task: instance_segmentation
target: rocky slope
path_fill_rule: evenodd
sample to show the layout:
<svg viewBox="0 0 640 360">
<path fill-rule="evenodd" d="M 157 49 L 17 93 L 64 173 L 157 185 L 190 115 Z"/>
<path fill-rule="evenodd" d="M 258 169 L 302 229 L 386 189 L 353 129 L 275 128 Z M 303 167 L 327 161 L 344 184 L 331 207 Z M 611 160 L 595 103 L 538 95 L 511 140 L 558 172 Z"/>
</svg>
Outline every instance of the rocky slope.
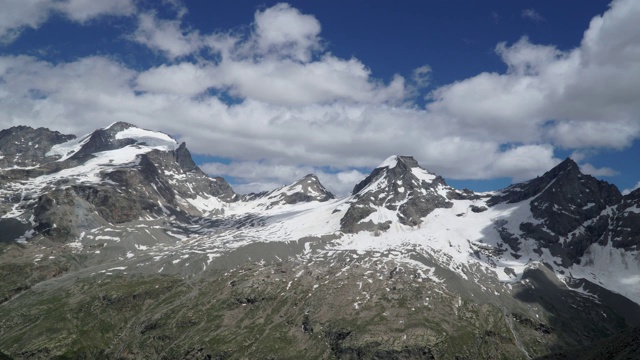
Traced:
<svg viewBox="0 0 640 360">
<path fill-rule="evenodd" d="M 0 131 L 0 167 L 5 169 L 10 168 L 30 167 L 39 165 L 46 161 L 46 154 L 54 145 L 66 142 L 75 138 L 75 135 L 64 135 L 58 132 L 43 128 L 34 129 L 26 126 L 19 126 Z"/>
<path fill-rule="evenodd" d="M 255 193 L 245 195 L 243 199 L 246 202 L 251 202 L 255 208 L 270 209 L 279 206 L 290 204 L 296 204 L 306 202 L 325 202 L 336 198 L 335 196 L 321 184 L 316 175 L 309 174 L 292 184 L 281 187 L 272 191 L 255 194 Z"/>
<path fill-rule="evenodd" d="M 443 179 L 421 168 L 415 159 L 409 156 L 392 156 L 354 187 L 349 207 L 341 221 L 341 231 L 351 233 L 366 230 L 387 230 L 395 218 L 403 225 L 412 226 L 419 225 L 424 217 L 437 208 L 449 208 L 453 205 L 448 200 L 448 193 L 455 191 L 447 187 Z"/>
<path fill-rule="evenodd" d="M 238 196 L 223 178 L 210 178 L 195 165 L 187 148 L 166 134 L 117 123 L 78 139 L 43 129 L 20 127 L 2 131 L 3 164 L 0 173 L 0 272 L 5 281 L 0 286 L 0 351 L 15 358 L 300 358 L 381 359 L 420 359 L 531 358 L 583 347 L 640 324 L 640 190 L 623 197 L 615 186 L 583 174 L 570 158 L 538 178 L 490 194 L 456 190 L 408 156 L 391 156 L 353 188 L 352 195 L 336 199 L 313 174 L 268 193 Z M 38 144 L 36 153 L 22 145 Z"/>
</svg>

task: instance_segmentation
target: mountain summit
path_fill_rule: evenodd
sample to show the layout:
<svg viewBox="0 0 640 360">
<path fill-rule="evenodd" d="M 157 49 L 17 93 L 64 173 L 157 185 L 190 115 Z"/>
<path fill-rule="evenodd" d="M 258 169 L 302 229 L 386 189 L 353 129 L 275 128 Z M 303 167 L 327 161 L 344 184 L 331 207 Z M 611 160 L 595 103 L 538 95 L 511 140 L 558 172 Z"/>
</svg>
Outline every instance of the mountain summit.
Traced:
<svg viewBox="0 0 640 360">
<path fill-rule="evenodd" d="M 622 201 L 622 195 L 615 186 L 580 172 L 578 165 L 572 159 L 568 158 L 540 177 L 523 183 L 510 186 L 489 200 L 489 204 L 528 202 L 533 220 L 523 222 L 519 225 L 523 237 L 534 239 L 538 244 L 538 251 L 546 247 L 555 256 L 559 257 L 565 265 L 579 261 L 590 245 L 602 239 L 611 215 L 608 210 Z"/>
<path fill-rule="evenodd" d="M 125 223 L 147 217 L 161 217 L 171 213 L 182 214 L 222 211 L 222 207 L 202 209 L 198 207 L 202 199 L 216 198 L 222 203 L 235 201 L 236 195 L 223 178 L 210 178 L 195 165 L 185 144 L 180 145 L 171 137 L 163 133 L 139 128 L 131 124 L 119 122 L 80 138 L 60 135 L 42 130 L 33 130 L 43 138 L 33 138 L 33 142 L 38 144 L 45 156 L 39 157 L 36 164 L 26 172 L 10 168 L 2 170 L 2 175 L 9 179 L 16 179 L 20 181 L 8 182 L 1 192 L 6 194 L 18 191 L 29 195 L 18 197 L 16 202 L 3 203 L 0 207 L 0 211 L 15 224 L 10 227 L 23 228 L 31 223 L 32 229 L 14 237 L 23 239 L 41 234 L 63 241 L 73 238 L 108 223 Z M 23 154 L 15 154 L 16 159 Z"/>
<path fill-rule="evenodd" d="M 317 176 L 313 174 L 308 174 L 301 179 L 289 185 L 271 191 L 258 194 L 249 194 L 246 199 L 255 203 L 255 206 L 264 207 L 268 209 L 278 206 L 312 202 L 325 202 L 329 200 L 335 199 L 335 196 L 321 184 Z"/>
<path fill-rule="evenodd" d="M 454 190 L 446 185 L 444 179 L 420 167 L 417 161 L 412 156 L 391 156 L 372 171 L 372 173 L 354 187 L 352 194 L 353 200 L 341 222 L 341 230 L 347 232 L 356 232 L 362 230 L 387 230 L 392 222 L 397 221 L 404 225 L 413 226 L 419 225 L 422 221 L 421 219 L 437 208 L 447 208 L 452 206 L 447 197 L 449 192 Z"/>
</svg>

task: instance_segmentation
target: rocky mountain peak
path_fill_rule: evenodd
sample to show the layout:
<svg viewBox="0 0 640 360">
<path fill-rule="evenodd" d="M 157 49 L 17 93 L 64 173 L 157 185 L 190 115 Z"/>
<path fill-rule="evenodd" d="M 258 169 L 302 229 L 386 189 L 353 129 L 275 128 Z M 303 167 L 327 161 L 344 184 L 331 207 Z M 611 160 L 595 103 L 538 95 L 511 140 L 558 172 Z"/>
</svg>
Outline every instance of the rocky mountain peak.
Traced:
<svg viewBox="0 0 640 360">
<path fill-rule="evenodd" d="M 384 186 L 388 187 L 390 192 L 404 192 L 404 189 L 410 189 L 421 188 L 425 186 L 432 188 L 442 185 L 446 186 L 443 178 L 434 174 L 423 168 L 419 164 L 412 156 L 399 156 L 395 155 L 388 158 L 380 165 L 373 170 L 368 176 L 355 186 L 352 195 L 357 196 L 357 195 L 379 190 L 379 187 Z"/>
<path fill-rule="evenodd" d="M 120 121 L 121 122 L 115 122 L 108 126 L 103 129 L 104 130 L 114 132 L 116 133 L 130 128 L 136 128 L 138 127 L 133 124 L 129 123 Z"/>
<path fill-rule="evenodd" d="M 574 160 L 569 157 L 567 158 L 554 167 L 549 172 L 555 176 L 557 176 L 562 173 L 571 174 L 576 174 L 580 173 L 579 166 Z"/>
<path fill-rule="evenodd" d="M 407 156 L 393 155 L 386 159 L 383 163 L 375 168 L 382 168 L 393 169 L 397 167 L 405 170 L 411 168 L 416 167 L 420 167 L 417 161 L 411 156 Z"/>
<path fill-rule="evenodd" d="M 627 201 L 631 202 L 640 203 L 640 188 L 638 188 L 623 196 L 624 200 Z"/>
<path fill-rule="evenodd" d="M 189 151 L 186 146 L 186 142 L 182 142 L 179 146 L 174 152 L 174 159 L 185 172 L 189 172 L 197 169 L 197 166 L 193 160 L 191 155 Z"/>
<path fill-rule="evenodd" d="M 70 158 L 74 160 L 82 161 L 90 157 L 95 153 L 104 151 L 113 150 L 134 144 L 136 140 L 130 139 L 115 139 L 114 135 L 118 132 L 113 129 L 98 129 L 89 135 L 85 142 L 81 145 L 80 149 L 73 154 Z"/>
<path fill-rule="evenodd" d="M 320 201 L 327 201 L 336 197 L 327 189 L 323 186 L 317 176 L 313 174 L 307 174 L 301 179 L 290 186 L 291 190 L 299 190 L 297 192 L 309 197 L 309 199 L 304 201 L 311 201 L 315 200 Z"/>
<path fill-rule="evenodd" d="M 575 262 L 582 256 L 588 247 L 602 237 L 606 228 L 606 224 L 609 220 L 601 215 L 604 210 L 618 204 L 622 201 L 622 195 L 616 186 L 582 173 L 573 159 L 568 158 L 538 178 L 522 183 L 513 185 L 502 191 L 488 201 L 489 206 L 501 203 L 514 203 L 529 201 L 529 206 L 535 222 L 523 222 L 520 227 L 524 237 L 534 239 L 542 246 L 550 249 L 553 255 L 562 258 L 565 265 Z M 586 230 L 576 232 L 582 225 Z"/>
<path fill-rule="evenodd" d="M 372 191 L 377 191 L 379 186 L 390 186 L 393 192 L 402 192 L 406 187 L 410 188 L 421 187 L 423 181 L 429 184 L 440 185 L 446 185 L 442 178 L 421 167 L 417 161 L 411 156 L 399 156 L 395 155 L 388 158 L 381 164 L 377 167 L 364 179 L 355 186 L 352 192 L 354 196 Z"/>
<path fill-rule="evenodd" d="M 346 232 L 356 232 L 362 230 L 375 230 L 388 228 L 389 224 L 396 220 L 405 225 L 412 226 L 420 225 L 422 218 L 437 208 L 450 207 L 451 203 L 448 199 L 448 193 L 452 190 L 447 186 L 442 177 L 436 175 L 421 167 L 412 156 L 391 156 L 371 172 L 368 176 L 355 186 L 352 195 L 354 199 L 349 209 L 341 221 L 342 230 Z M 376 224 L 366 219 L 373 214 L 384 209 L 396 212 L 397 216 L 382 223 Z"/>
<path fill-rule="evenodd" d="M 247 195 L 247 200 L 252 201 L 257 201 L 263 203 L 268 208 L 280 205 L 315 201 L 319 202 L 323 202 L 336 198 L 333 194 L 323 186 L 317 176 L 313 174 L 307 174 L 306 176 L 291 184 L 266 193 L 254 194 Z"/>
<path fill-rule="evenodd" d="M 0 131 L 0 168 L 12 166 L 23 167 L 34 166 L 42 163 L 45 159 L 45 154 L 55 145 L 74 139 L 76 135 L 64 135 L 57 131 L 52 131 L 42 127 L 37 129 L 27 126 L 16 126 Z"/>
<path fill-rule="evenodd" d="M 586 201 L 593 197 L 602 198 L 608 204 L 613 204 L 618 203 L 621 199 L 621 194 L 615 186 L 582 173 L 574 160 L 567 158 L 543 175 L 531 180 L 525 182 L 512 185 L 500 192 L 489 201 L 490 205 L 502 202 L 511 203 L 515 203 L 536 197 L 538 197 L 543 193 L 557 193 L 557 196 L 565 197 L 565 200 L 576 198 L 582 201 Z"/>
<path fill-rule="evenodd" d="M 73 163 L 81 163 L 93 157 L 95 153 L 120 149 L 133 144 L 152 148 L 171 151 L 178 147 L 177 142 L 170 136 L 161 132 L 148 130 L 137 127 L 133 124 L 122 122 L 116 122 L 104 128 L 95 131 L 79 139 L 70 141 L 54 146 L 48 154 L 51 156 L 58 156 L 59 161 L 69 160 Z"/>
</svg>

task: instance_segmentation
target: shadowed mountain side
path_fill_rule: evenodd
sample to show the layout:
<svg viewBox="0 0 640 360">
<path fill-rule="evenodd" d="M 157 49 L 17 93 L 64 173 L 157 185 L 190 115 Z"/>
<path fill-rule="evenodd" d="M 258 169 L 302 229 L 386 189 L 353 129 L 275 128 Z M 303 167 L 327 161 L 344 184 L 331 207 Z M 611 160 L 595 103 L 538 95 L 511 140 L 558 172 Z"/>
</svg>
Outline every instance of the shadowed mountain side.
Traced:
<svg viewBox="0 0 640 360">
<path fill-rule="evenodd" d="M 575 359 L 588 360 L 629 360 L 640 359 L 640 326 L 627 330 L 603 340 L 597 342 L 592 345 L 585 348 L 568 350 L 540 357 L 536 360 L 571 360 Z"/>
<path fill-rule="evenodd" d="M 539 267 L 527 270 L 522 276 L 523 284 L 514 293 L 515 298 L 523 302 L 538 304 L 544 308 L 548 313 L 552 315 L 550 319 L 551 331 L 559 335 L 558 349 L 588 346 L 598 340 L 616 334 L 628 327 L 617 303 L 607 303 L 604 298 L 600 303 L 594 300 L 593 296 L 569 290 L 566 285 L 557 279 L 553 272 L 544 266 Z M 636 312 L 640 312 L 640 306 L 634 303 Z M 628 299 L 623 298 L 627 306 Z M 612 297 L 612 299 L 621 300 L 618 298 Z"/>
</svg>

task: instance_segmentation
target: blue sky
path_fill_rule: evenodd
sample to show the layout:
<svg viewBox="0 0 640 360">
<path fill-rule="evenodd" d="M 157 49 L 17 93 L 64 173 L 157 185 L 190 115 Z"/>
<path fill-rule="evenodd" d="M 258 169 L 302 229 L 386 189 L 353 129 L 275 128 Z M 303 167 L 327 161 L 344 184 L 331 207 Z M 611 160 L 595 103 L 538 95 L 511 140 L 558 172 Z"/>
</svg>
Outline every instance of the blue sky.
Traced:
<svg viewBox="0 0 640 360">
<path fill-rule="evenodd" d="M 585 172 L 618 185 L 621 190 L 634 188 L 639 181 L 640 93 L 640 3 L 634 0 L 598 1 L 333 1 L 246 1 L 232 2 L 186 1 L 0 0 L 0 91 L 0 128 L 22 124 L 45 127 L 80 135 L 116 121 L 128 121 L 142 127 L 164 131 L 186 142 L 205 172 L 230 178 L 239 192 L 263 190 L 294 181 L 312 171 L 332 190 L 342 195 L 386 157 L 395 154 L 414 155 L 423 166 L 444 176 L 451 185 L 479 190 L 495 189 L 542 174 L 567 156 L 573 157 Z"/>
</svg>

